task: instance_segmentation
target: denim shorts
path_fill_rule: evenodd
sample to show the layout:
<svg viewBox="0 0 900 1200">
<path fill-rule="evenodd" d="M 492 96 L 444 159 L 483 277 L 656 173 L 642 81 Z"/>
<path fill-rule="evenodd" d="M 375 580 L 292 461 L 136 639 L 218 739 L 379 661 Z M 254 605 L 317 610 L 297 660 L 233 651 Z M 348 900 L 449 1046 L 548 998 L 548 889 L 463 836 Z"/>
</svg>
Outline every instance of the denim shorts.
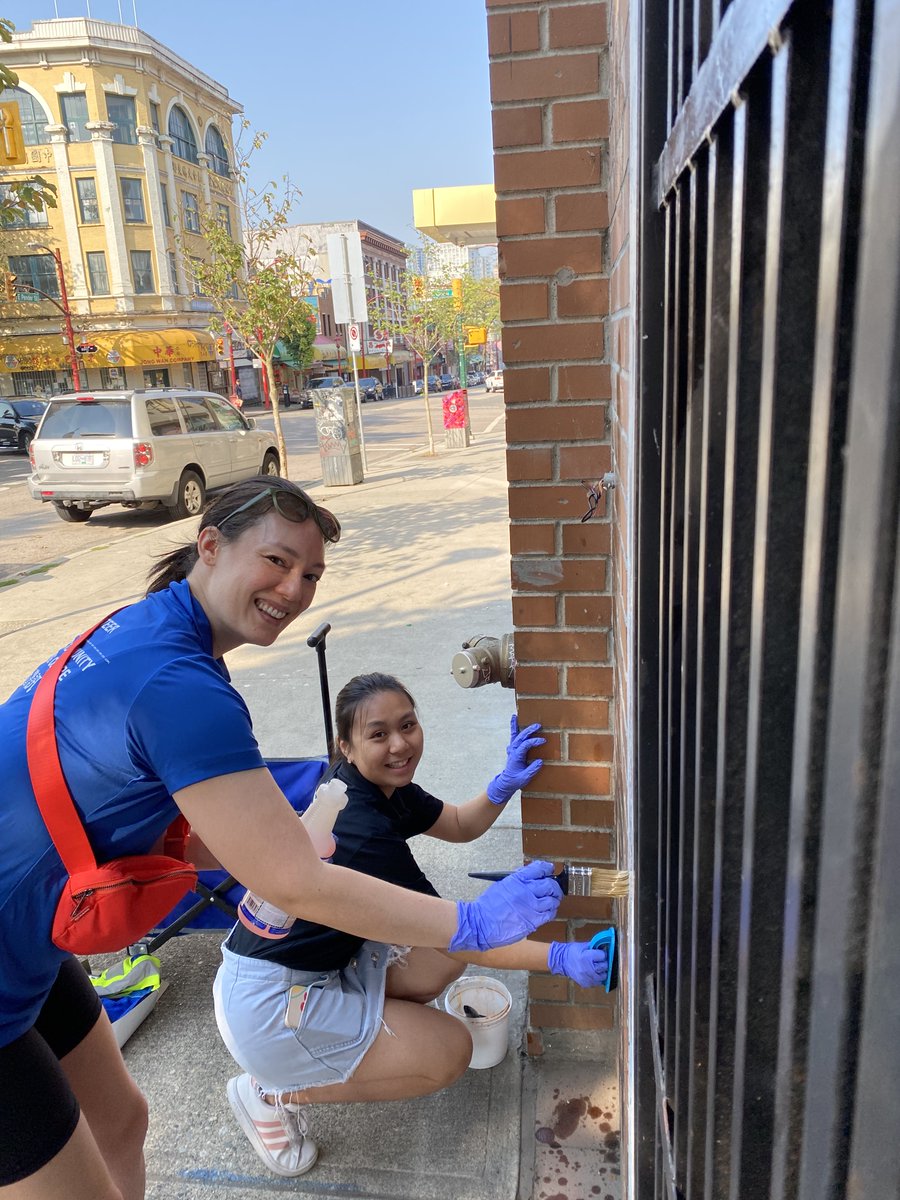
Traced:
<svg viewBox="0 0 900 1200">
<path fill-rule="evenodd" d="M 386 972 L 393 948 L 381 943 L 366 941 L 345 969 L 326 972 L 298 971 L 273 962 L 237 955 L 222 946 L 223 959 L 214 983 L 215 1013 L 220 1033 L 232 1057 L 270 1094 L 347 1082 L 381 1030 Z M 292 987 L 301 989 L 302 1011 L 297 1013 L 296 994 L 290 1017 L 287 1008 Z"/>
</svg>

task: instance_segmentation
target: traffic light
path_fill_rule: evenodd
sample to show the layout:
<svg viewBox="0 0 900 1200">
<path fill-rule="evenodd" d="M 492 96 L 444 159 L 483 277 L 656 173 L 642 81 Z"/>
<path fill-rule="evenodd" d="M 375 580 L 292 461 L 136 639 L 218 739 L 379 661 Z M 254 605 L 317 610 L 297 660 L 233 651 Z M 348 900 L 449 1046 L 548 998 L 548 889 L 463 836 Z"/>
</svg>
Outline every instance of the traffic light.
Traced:
<svg viewBox="0 0 900 1200">
<path fill-rule="evenodd" d="M 0 104 L 0 166 L 11 166 L 25 163 L 26 158 L 20 111 L 16 100 Z"/>
<path fill-rule="evenodd" d="M 225 352 L 225 345 L 223 337 L 217 337 L 215 345 L 216 353 L 218 357 L 222 357 Z"/>
<path fill-rule="evenodd" d="M 17 280 L 17 275 L 7 270 L 4 277 L 5 297 L 8 302 L 14 302 L 18 299 L 15 285 Z"/>
<path fill-rule="evenodd" d="M 424 280 L 422 276 L 417 275 L 412 277 L 412 293 L 415 300 L 420 301 L 424 298 Z"/>
<path fill-rule="evenodd" d="M 462 308 L 462 281 L 459 277 L 452 280 L 452 294 L 455 311 L 460 311 Z"/>
</svg>

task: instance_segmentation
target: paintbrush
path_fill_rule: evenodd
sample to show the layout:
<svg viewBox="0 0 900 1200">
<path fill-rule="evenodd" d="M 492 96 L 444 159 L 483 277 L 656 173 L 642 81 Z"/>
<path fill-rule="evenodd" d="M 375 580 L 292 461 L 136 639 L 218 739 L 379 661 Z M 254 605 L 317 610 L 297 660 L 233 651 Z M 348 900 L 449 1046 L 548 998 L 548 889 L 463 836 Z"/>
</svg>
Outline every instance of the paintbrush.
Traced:
<svg viewBox="0 0 900 1200">
<path fill-rule="evenodd" d="M 623 897 L 629 895 L 631 876 L 629 871 L 612 868 L 583 866 L 566 864 L 559 873 L 554 876 L 564 895 L 580 897 Z M 507 871 L 468 872 L 470 878 L 494 881 L 500 880 L 513 872 Z"/>
</svg>

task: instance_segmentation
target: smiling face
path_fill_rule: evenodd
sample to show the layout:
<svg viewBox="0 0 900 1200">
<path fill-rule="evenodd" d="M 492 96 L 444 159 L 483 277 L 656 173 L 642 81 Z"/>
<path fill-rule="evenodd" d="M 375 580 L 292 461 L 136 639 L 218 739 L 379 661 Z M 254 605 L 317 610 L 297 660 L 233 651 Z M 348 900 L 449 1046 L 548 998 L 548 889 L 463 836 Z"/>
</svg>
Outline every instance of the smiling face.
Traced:
<svg viewBox="0 0 900 1200">
<path fill-rule="evenodd" d="M 339 744 L 344 757 L 358 769 L 361 774 L 389 797 L 395 789 L 411 782 L 423 752 L 424 734 L 413 707 L 405 693 L 394 691 L 382 691 L 371 696 L 358 710 L 349 742 L 341 740 Z"/>
<path fill-rule="evenodd" d="M 198 537 L 199 560 L 188 577 L 191 588 L 209 618 L 213 633 L 213 653 L 217 657 L 242 644 L 269 646 L 311 604 L 325 568 L 323 536 L 312 519 L 293 523 L 273 509 L 233 540 L 226 540 L 214 526 L 206 527 Z"/>
</svg>

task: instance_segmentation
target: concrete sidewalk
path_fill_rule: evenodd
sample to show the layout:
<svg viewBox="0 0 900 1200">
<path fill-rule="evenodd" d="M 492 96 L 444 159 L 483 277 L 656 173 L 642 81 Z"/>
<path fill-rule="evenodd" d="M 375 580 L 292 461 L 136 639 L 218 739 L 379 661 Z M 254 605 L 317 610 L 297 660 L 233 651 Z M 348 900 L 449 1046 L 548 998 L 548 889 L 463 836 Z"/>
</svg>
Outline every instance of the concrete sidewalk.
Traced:
<svg viewBox="0 0 900 1200">
<path fill-rule="evenodd" d="M 519 973 L 501 973 L 514 998 L 508 1057 L 495 1069 L 470 1071 L 452 1088 L 431 1098 L 387 1104 L 314 1106 L 310 1111 L 310 1133 L 320 1145 L 320 1160 L 310 1174 L 294 1182 L 265 1171 L 231 1116 L 224 1085 L 236 1069 L 216 1032 L 210 994 L 222 933 L 197 933 L 171 940 L 160 952 L 167 988 L 156 1009 L 124 1049 L 128 1065 L 151 1103 L 147 1195 L 154 1200 L 233 1200 L 234 1196 L 333 1195 L 401 1200 L 535 1200 L 619 1197 L 613 1036 L 556 1039 L 542 1060 L 527 1060 L 521 1051 L 527 980 Z M 465 692 L 450 677 L 450 660 L 466 637 L 507 633 L 512 628 L 503 433 L 484 432 L 469 449 L 403 456 L 380 464 L 360 486 L 309 490 L 337 514 L 344 528 L 342 542 L 327 553 L 328 569 L 313 607 L 271 648 L 245 647 L 229 656 L 229 670 L 249 705 L 264 754 L 290 757 L 323 753 L 324 739 L 316 660 L 305 639 L 323 621 L 331 622 L 327 655 L 331 695 L 358 671 L 382 670 L 398 675 L 415 695 L 426 735 L 426 750 L 416 780 L 450 802 L 475 795 L 503 764 L 514 695 L 496 685 Z M 7 696 L 32 668 L 106 611 L 139 597 L 154 557 L 193 535 L 194 520 L 143 531 L 112 545 L 84 552 L 0 592 L 0 695 Z M 483 839 L 462 847 L 419 837 L 413 850 L 439 892 L 470 899 L 484 886 L 468 878 L 467 870 L 514 867 L 521 862 L 520 808 L 514 800 Z"/>
</svg>

